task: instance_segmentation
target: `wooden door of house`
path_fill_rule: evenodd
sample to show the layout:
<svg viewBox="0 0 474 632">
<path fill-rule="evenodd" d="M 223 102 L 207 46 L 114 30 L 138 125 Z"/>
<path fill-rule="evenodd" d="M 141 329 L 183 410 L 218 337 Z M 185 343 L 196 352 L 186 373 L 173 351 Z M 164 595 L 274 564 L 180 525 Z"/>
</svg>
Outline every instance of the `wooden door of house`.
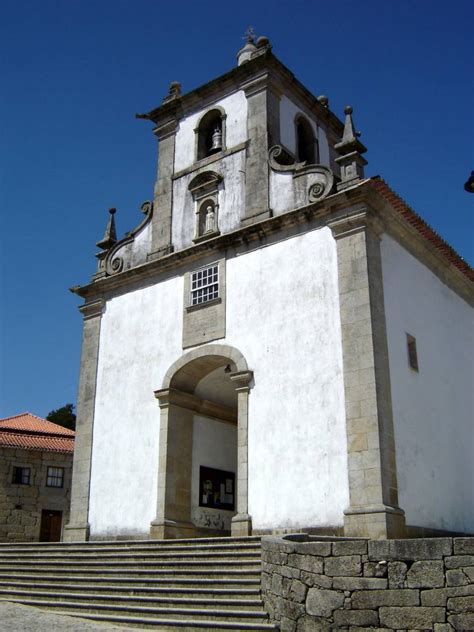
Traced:
<svg viewBox="0 0 474 632">
<path fill-rule="evenodd" d="M 40 541 L 45 542 L 53 542 L 60 541 L 61 536 L 62 516 L 62 512 L 57 510 L 42 510 L 40 532 Z"/>
</svg>

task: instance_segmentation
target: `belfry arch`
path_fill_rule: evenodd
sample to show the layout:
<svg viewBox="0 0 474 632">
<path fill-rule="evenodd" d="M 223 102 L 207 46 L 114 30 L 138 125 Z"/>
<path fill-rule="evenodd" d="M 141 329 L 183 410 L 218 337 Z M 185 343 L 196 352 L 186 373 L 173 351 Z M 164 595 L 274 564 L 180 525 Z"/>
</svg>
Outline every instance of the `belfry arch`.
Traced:
<svg viewBox="0 0 474 632">
<path fill-rule="evenodd" d="M 221 530 L 222 535 L 242 536 L 251 534 L 251 519 L 248 512 L 248 401 L 253 375 L 240 351 L 228 345 L 211 344 L 189 351 L 172 364 L 165 375 L 160 389 L 154 392 L 160 407 L 159 461 L 156 518 L 151 522 L 150 537 L 156 539 L 194 537 L 216 534 L 213 526 Z M 233 470 L 222 485 L 217 505 L 225 497 L 222 512 L 212 507 L 207 510 L 198 478 L 211 469 L 202 469 L 209 464 L 198 462 L 200 433 L 213 431 L 214 426 L 216 434 L 215 441 L 211 442 L 216 457 L 222 458 L 223 447 L 218 440 L 230 440 L 235 447 L 232 466 L 223 469 Z M 208 460 L 213 458 L 209 453 L 209 436 L 207 442 Z"/>
</svg>

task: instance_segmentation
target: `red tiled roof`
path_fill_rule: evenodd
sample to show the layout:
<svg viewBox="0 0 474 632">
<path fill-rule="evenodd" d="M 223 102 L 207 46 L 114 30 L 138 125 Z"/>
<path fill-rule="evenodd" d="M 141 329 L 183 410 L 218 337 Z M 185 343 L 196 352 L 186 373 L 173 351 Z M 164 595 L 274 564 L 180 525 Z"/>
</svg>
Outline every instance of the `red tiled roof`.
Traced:
<svg viewBox="0 0 474 632">
<path fill-rule="evenodd" d="M 74 447 L 74 431 L 65 428 L 29 413 L 25 413 L 0 420 L 0 446 L 31 450 L 48 451 L 66 453 L 73 453 Z"/>
<path fill-rule="evenodd" d="M 380 195 L 388 201 L 394 209 L 443 255 L 448 261 L 462 272 L 469 280 L 474 281 L 474 270 L 444 239 L 421 217 L 396 193 L 387 184 L 380 176 L 374 176 L 371 180 L 372 185 Z"/>
<path fill-rule="evenodd" d="M 6 430 L 21 431 L 39 433 L 45 433 L 49 435 L 69 436 L 74 437 L 75 433 L 71 430 L 58 425 L 30 413 L 26 412 L 15 416 L 0 419 L 0 430 Z"/>
<path fill-rule="evenodd" d="M 30 450 L 36 450 L 57 452 L 66 453 L 73 453 L 74 449 L 74 438 L 68 438 L 49 436 L 43 436 L 15 433 L 11 433 L 0 431 L 0 447 L 8 447 L 25 449 Z"/>
</svg>

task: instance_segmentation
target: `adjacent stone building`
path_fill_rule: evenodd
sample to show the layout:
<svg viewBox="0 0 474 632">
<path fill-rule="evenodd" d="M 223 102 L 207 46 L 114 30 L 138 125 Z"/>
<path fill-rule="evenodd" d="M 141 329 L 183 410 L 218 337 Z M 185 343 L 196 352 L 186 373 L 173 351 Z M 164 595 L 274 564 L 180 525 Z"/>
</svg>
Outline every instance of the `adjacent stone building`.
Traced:
<svg viewBox="0 0 474 632">
<path fill-rule="evenodd" d="M 153 201 L 143 203 L 143 222 L 117 241 L 113 208 L 100 247 L 97 270 L 90 282 L 72 290 L 83 299 L 84 325 L 71 514 L 65 537 L 69 540 L 122 537 L 177 537 L 293 531 L 383 537 L 474 531 L 472 415 L 472 268 L 380 177 L 365 177 L 365 148 L 355 130 L 351 107 L 346 107 L 344 123 L 330 109 L 327 96 L 314 97 L 273 54 L 268 38 L 248 39 L 233 70 L 184 95 L 175 81 L 160 106 L 137 117 L 153 123 L 160 153 Z"/>
<path fill-rule="evenodd" d="M 69 518 L 69 512 L 72 466 L 74 446 L 74 432 L 29 413 L 24 413 L 11 417 L 0 419 L 0 542 L 15 541 L 19 542 L 36 541 L 59 541 L 62 537 L 64 525 Z"/>
</svg>

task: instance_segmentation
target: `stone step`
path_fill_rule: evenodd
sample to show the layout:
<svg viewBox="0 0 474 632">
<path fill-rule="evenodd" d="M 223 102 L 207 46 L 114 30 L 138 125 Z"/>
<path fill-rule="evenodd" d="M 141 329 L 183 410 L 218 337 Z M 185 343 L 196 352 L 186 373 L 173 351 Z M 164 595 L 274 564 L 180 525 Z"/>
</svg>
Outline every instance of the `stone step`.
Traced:
<svg viewBox="0 0 474 632">
<path fill-rule="evenodd" d="M 154 569 L 100 568 L 83 568 L 73 569 L 25 567 L 12 566 L 0 569 L 0 577 L 6 577 L 17 576 L 21 573 L 27 574 L 32 573 L 38 576 L 46 578 L 56 577 L 76 580 L 76 573 L 86 573 L 90 576 L 95 575 L 99 577 L 105 577 L 142 578 L 142 581 L 148 581 L 160 577 L 170 582 L 177 579 L 190 579 L 199 580 L 203 578 L 216 579 L 248 579 L 256 577 L 260 578 L 261 572 L 260 568 L 250 569 L 243 569 L 239 568 L 233 569 L 226 568 L 218 569 Z"/>
<path fill-rule="evenodd" d="M 260 591 L 260 573 L 249 578 L 242 577 L 232 578 L 223 577 L 213 578 L 178 578 L 174 576 L 168 577 L 154 577 L 150 579 L 142 577 L 136 578 L 128 576 L 76 576 L 58 577 L 56 574 L 47 578 L 36 575 L 12 574 L 0 576 L 0 585 L 9 586 L 16 584 L 37 586 L 46 585 L 53 588 L 66 586 L 75 587 L 79 590 L 90 587 L 96 590 L 104 586 L 119 590 L 140 590 L 145 589 L 162 591 L 167 590 L 175 591 L 182 590 L 221 590 L 225 591 L 252 590 Z"/>
<path fill-rule="evenodd" d="M 135 561 L 160 560 L 173 562 L 186 561 L 213 560 L 230 561 L 236 563 L 247 560 L 257 561 L 261 560 L 261 550 L 252 548 L 251 550 L 239 551 L 230 550 L 226 551 L 204 551 L 196 550 L 177 552 L 164 552 L 159 551 L 147 552 L 108 552 L 104 553 L 90 552 L 73 553 L 57 552 L 51 553 L 47 552 L 23 553 L 8 553 L 0 552 L 0 563 L 21 561 L 32 562 L 44 562 L 45 560 L 53 562 L 68 560 L 69 561 L 83 561 L 94 560 L 107 562 L 112 561 Z"/>
<path fill-rule="evenodd" d="M 24 590 L 12 588 L 0 588 L 0 597 L 7 599 L 27 598 L 44 601 L 59 601 L 63 603 L 68 601 L 94 604 L 102 604 L 119 607 L 124 606 L 148 606 L 158 608 L 165 608 L 169 607 L 209 609 L 208 607 L 226 610 L 234 610 L 242 608 L 246 610 L 263 611 L 263 601 L 259 598 L 242 598 L 217 596 L 212 598 L 189 596 L 182 597 L 176 596 L 168 596 L 117 595 L 82 594 L 66 592 L 56 592 L 37 590 Z"/>
<path fill-rule="evenodd" d="M 209 551 L 238 551 L 253 550 L 260 553 L 261 549 L 260 540 L 249 542 L 225 543 L 224 542 L 189 545 L 159 544 L 149 541 L 145 543 L 141 542 L 139 544 L 129 543 L 112 545 L 112 543 L 100 544 L 92 543 L 79 545 L 75 543 L 26 543 L 20 546 L 11 544 L 7 546 L 0 543 L 0 556 L 12 553 L 27 554 L 39 553 L 43 554 L 54 553 L 69 554 L 74 553 L 95 554 L 105 552 L 147 552 L 151 551 L 172 552 Z M 167 543 L 175 541 L 166 540 Z"/>
<path fill-rule="evenodd" d="M 251 568 L 260 567 L 262 561 L 258 558 L 228 559 L 210 559 L 205 558 L 200 560 L 160 560 L 160 559 L 136 561 L 132 560 L 104 560 L 95 558 L 92 560 L 70 560 L 66 558 L 55 560 L 24 560 L 19 558 L 16 560 L 6 560 L 0 559 L 0 571 L 9 567 L 13 564 L 16 568 L 21 567 L 25 567 L 33 563 L 35 568 L 53 569 L 58 568 L 66 569 L 107 567 L 105 568 L 126 568 L 130 569 L 139 568 L 155 568 L 160 569 L 169 568 L 178 570 L 191 568 L 196 569 L 208 569 L 210 570 L 222 568 Z"/>
<path fill-rule="evenodd" d="M 71 548 L 107 547 L 126 547 L 143 546 L 150 547 L 157 546 L 161 547 L 176 546 L 216 546 L 221 545 L 230 546 L 234 544 L 253 543 L 261 541 L 261 536 L 243 536 L 241 537 L 217 537 L 201 538 L 154 540 L 95 540 L 83 542 L 45 542 L 41 543 L 35 542 L 29 542 L 21 543 L 21 549 L 32 548 L 53 548 L 57 547 L 65 550 Z M 18 544 L 5 542 L 0 544 L 0 551 L 9 548 L 18 548 Z"/>
<path fill-rule="evenodd" d="M 279 629 L 275 624 L 260 622 L 256 623 L 247 621 L 243 622 L 202 620 L 198 622 L 185 619 L 172 619 L 148 618 L 116 615 L 107 615 L 67 612 L 55 611 L 55 614 L 77 617 L 95 621 L 113 623 L 119 625 L 126 625 L 130 627 L 136 627 L 140 629 L 158 629 L 162 632 L 175 632 L 177 627 L 182 632 L 204 632 L 211 630 L 218 632 L 224 632 L 228 630 L 236 630 L 240 631 L 251 630 L 259 630 L 270 631 Z"/>
<path fill-rule="evenodd" d="M 61 582 L 60 588 L 64 591 L 86 594 L 90 592 L 94 595 L 109 594 L 116 595 L 155 595 L 161 597 L 184 596 L 214 598 L 222 597 L 233 598 L 259 598 L 261 593 L 258 580 L 255 580 L 254 587 L 235 587 L 231 585 L 226 587 L 208 587 L 200 585 L 175 587 L 165 586 L 152 586 L 148 583 L 144 585 L 133 585 L 129 583 L 122 585 L 105 585 L 99 582 L 91 584 L 74 584 Z M 15 589 L 29 591 L 46 591 L 59 588 L 58 583 L 39 581 L 30 582 L 26 581 L 0 581 L 0 589 L 7 590 Z"/>
<path fill-rule="evenodd" d="M 53 610 L 60 608 L 63 614 L 69 612 L 81 613 L 119 615 L 132 615 L 144 617 L 158 617 L 164 619 L 186 619 L 196 621 L 204 619 L 218 621 L 232 621 L 236 622 L 247 621 L 265 621 L 268 615 L 262 610 L 252 610 L 241 608 L 235 609 L 184 607 L 165 606 L 161 607 L 130 605 L 99 604 L 90 602 L 82 602 L 78 600 L 58 601 L 25 597 L 10 597 L 6 599 L 11 602 Z"/>
</svg>

